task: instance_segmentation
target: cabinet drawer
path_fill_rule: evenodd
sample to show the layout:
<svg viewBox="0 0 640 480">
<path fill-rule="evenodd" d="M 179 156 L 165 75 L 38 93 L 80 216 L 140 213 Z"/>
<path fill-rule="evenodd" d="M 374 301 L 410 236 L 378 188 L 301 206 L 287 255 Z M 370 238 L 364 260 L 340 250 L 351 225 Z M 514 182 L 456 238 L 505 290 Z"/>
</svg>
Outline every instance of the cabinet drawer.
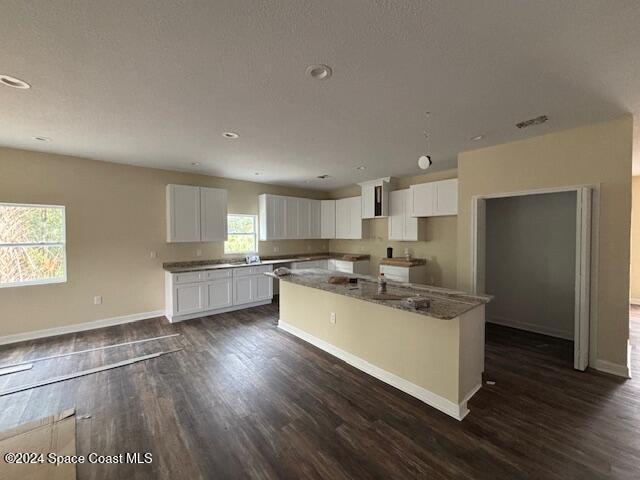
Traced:
<svg viewBox="0 0 640 480">
<path fill-rule="evenodd" d="M 198 282 L 204 279 L 203 278 L 204 272 L 187 272 L 183 273 L 178 273 L 173 275 L 173 284 L 182 284 Z"/>
<path fill-rule="evenodd" d="M 209 280 L 218 279 L 231 278 L 232 276 L 232 271 L 228 269 L 223 269 L 225 270 L 213 270 L 205 272 L 205 276 L 204 279 Z"/>
<path fill-rule="evenodd" d="M 233 276 L 236 277 L 248 276 L 262 274 L 262 273 L 272 271 L 272 265 L 257 265 L 257 266 L 236 268 L 233 272 Z"/>
<path fill-rule="evenodd" d="M 405 267 L 394 266 L 386 265 L 380 265 L 380 273 L 384 273 L 386 277 L 392 280 L 400 281 L 405 282 L 409 282 L 409 268 Z"/>
</svg>

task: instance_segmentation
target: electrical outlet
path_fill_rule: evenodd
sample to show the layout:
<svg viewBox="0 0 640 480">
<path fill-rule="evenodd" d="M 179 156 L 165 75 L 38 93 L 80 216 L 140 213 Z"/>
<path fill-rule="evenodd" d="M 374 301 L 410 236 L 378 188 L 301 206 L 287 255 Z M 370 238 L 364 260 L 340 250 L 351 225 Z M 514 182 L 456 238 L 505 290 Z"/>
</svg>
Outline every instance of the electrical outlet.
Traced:
<svg viewBox="0 0 640 480">
<path fill-rule="evenodd" d="M 202 251 L 201 249 L 197 249 L 196 252 L 196 256 L 198 257 L 202 256 Z"/>
<path fill-rule="evenodd" d="M 157 258 L 158 254 L 156 251 L 151 251 L 148 258 L 153 259 Z"/>
<path fill-rule="evenodd" d="M 274 253 L 278 253 L 280 249 L 279 250 L 279 246 L 273 246 L 273 251 Z"/>
<path fill-rule="evenodd" d="M 309 243 L 307 246 L 307 251 L 311 251 L 312 249 L 312 247 Z"/>
<path fill-rule="evenodd" d="M 97 305 L 101 305 L 102 303 L 102 296 L 95 296 L 94 299 L 94 304 Z"/>
<path fill-rule="evenodd" d="M 330 317 L 330 322 L 331 324 L 335 324 L 336 322 L 336 314 L 335 312 L 331 312 Z"/>
</svg>

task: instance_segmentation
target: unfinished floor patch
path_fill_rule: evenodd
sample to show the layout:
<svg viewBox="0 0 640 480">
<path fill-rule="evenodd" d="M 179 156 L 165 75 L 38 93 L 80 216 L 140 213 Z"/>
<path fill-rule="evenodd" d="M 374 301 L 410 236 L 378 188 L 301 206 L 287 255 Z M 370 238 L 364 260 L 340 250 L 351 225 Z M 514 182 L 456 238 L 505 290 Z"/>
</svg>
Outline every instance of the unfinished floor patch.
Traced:
<svg viewBox="0 0 640 480">
<path fill-rule="evenodd" d="M 52 453 L 59 455 L 71 456 L 76 455 L 76 432 L 75 409 L 70 409 L 54 415 L 22 425 L 0 433 L 0 479 L 5 480 L 71 480 L 76 478 L 76 464 L 62 464 L 57 466 L 46 461 L 47 454 Z M 5 459 L 5 455 L 18 453 L 16 452 L 30 452 L 43 455 L 46 460 L 42 463 L 8 463 Z"/>
</svg>

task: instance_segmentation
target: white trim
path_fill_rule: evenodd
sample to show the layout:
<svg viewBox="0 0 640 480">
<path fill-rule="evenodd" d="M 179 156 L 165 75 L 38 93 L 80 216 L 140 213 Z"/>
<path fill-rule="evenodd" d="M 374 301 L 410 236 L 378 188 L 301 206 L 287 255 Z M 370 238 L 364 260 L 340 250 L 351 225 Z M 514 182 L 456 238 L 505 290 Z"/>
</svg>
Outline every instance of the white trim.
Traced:
<svg viewBox="0 0 640 480">
<path fill-rule="evenodd" d="M 589 350 L 588 355 L 589 363 L 597 362 L 598 312 L 598 274 L 599 240 L 599 210 L 600 184 L 584 184 L 571 186 L 535 189 L 491 194 L 480 194 L 471 196 L 471 260 L 470 283 L 473 293 L 479 293 L 478 288 L 481 284 L 478 278 L 479 263 L 478 265 L 479 245 L 477 232 L 479 228 L 478 221 L 478 212 L 480 203 L 489 199 L 542 194 L 569 192 L 576 192 L 577 196 L 582 189 L 589 188 L 592 192 L 592 200 L 590 250 L 590 270 L 589 275 L 590 291 L 587 311 L 589 319 L 589 337 L 588 342 Z M 577 349 L 580 342 L 575 342 Z"/>
<path fill-rule="evenodd" d="M 474 387 L 461 403 L 457 404 L 424 388 L 414 384 L 396 375 L 374 365 L 361 358 L 356 356 L 337 347 L 279 319 L 278 328 L 291 334 L 340 359 L 358 369 L 422 401 L 432 407 L 460 421 L 468 414 L 467 401 L 481 388 L 481 384 Z"/>
<path fill-rule="evenodd" d="M 640 305 L 640 298 L 632 297 L 630 297 L 630 304 L 635 305 Z"/>
<path fill-rule="evenodd" d="M 128 323 L 142 320 L 164 316 L 164 310 L 153 311 L 103 319 L 76 324 L 9 335 L 0 337 L 0 345 L 2 345 L 65 334 L 90 330 Z"/>
<path fill-rule="evenodd" d="M 573 341 L 574 333 L 572 330 L 567 331 L 554 328 L 515 320 L 498 316 L 487 316 L 486 322 L 527 331 L 549 336 L 560 338 Z"/>
<path fill-rule="evenodd" d="M 267 299 L 249 303 L 234 305 L 217 309 L 203 311 L 182 315 L 172 315 L 167 312 L 163 312 L 163 315 L 172 323 L 198 318 L 244 309 L 273 303 L 272 302 L 272 297 Z"/>
<path fill-rule="evenodd" d="M 630 370 L 628 366 L 615 363 L 606 360 L 600 359 L 596 359 L 591 366 L 595 369 L 602 372 L 622 377 L 627 379 L 631 378 Z"/>
</svg>

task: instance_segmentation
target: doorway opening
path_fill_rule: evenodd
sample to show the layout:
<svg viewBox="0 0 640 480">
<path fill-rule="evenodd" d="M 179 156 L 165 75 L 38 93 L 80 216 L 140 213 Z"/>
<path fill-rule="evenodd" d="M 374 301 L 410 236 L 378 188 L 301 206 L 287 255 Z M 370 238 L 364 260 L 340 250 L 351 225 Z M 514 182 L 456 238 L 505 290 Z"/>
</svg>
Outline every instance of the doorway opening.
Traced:
<svg viewBox="0 0 640 480">
<path fill-rule="evenodd" d="M 529 191 L 474 197 L 472 208 L 472 287 L 475 292 L 492 294 L 496 298 L 487 307 L 487 322 L 563 339 L 565 343 L 573 342 L 573 368 L 584 371 L 589 363 L 591 315 L 593 309 L 591 264 L 592 250 L 592 203 L 593 189 L 589 187 L 571 187 L 540 191 Z"/>
</svg>

